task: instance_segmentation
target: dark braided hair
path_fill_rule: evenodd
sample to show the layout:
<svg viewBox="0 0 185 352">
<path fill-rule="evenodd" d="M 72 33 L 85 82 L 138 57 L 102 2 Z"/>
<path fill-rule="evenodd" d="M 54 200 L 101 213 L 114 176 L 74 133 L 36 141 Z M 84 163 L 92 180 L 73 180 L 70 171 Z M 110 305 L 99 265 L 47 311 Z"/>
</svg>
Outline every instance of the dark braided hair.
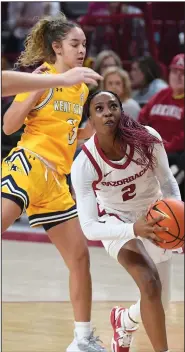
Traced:
<svg viewBox="0 0 185 352">
<path fill-rule="evenodd" d="M 122 107 L 122 104 L 118 96 L 114 93 L 110 91 L 97 91 L 89 96 L 85 108 L 86 117 L 90 118 L 90 105 L 94 97 L 99 94 L 104 92 L 113 94 L 118 101 L 121 111 L 121 116 L 119 124 L 116 132 L 115 139 L 118 139 L 120 143 L 120 146 L 129 145 L 132 149 L 132 146 L 139 155 L 141 157 L 135 160 L 127 154 L 128 158 L 139 165 L 153 169 L 156 164 L 156 159 L 153 154 L 154 144 L 161 144 L 162 142 L 156 137 L 150 133 L 146 128 L 136 121 L 132 119 L 129 115 L 125 114 Z"/>
</svg>

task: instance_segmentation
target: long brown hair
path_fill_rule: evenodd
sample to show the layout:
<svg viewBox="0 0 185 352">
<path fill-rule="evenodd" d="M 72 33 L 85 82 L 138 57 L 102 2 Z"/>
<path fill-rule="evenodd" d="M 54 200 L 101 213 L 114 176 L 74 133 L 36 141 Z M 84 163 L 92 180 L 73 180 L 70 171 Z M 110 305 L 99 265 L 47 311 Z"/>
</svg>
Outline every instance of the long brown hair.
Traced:
<svg viewBox="0 0 185 352">
<path fill-rule="evenodd" d="M 31 31 L 28 35 L 25 41 L 25 50 L 22 52 L 17 61 L 16 66 L 25 66 L 23 67 L 32 66 L 38 64 L 44 61 L 48 61 L 50 63 L 54 63 L 56 58 L 55 52 L 52 47 L 53 41 L 60 42 L 65 39 L 66 35 L 69 33 L 72 28 L 79 27 L 79 25 L 71 21 L 68 21 L 63 13 L 60 13 L 56 16 L 49 16 L 41 18 L 34 26 Z"/>
</svg>

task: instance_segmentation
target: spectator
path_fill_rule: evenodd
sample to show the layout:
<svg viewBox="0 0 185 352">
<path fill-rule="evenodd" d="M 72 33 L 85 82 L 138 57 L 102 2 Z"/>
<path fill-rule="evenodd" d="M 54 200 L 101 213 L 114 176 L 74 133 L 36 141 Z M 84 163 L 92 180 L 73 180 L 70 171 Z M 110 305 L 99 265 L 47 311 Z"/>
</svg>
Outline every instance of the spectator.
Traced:
<svg viewBox="0 0 185 352">
<path fill-rule="evenodd" d="M 132 64 L 130 73 L 131 79 L 132 89 L 136 90 L 133 95 L 133 97 L 138 103 L 141 107 L 145 105 L 152 97 L 154 94 L 167 87 L 168 86 L 166 82 L 162 79 L 161 69 L 160 65 L 156 63 L 154 59 L 150 56 L 146 56 L 134 61 Z"/>
<path fill-rule="evenodd" d="M 134 119 L 136 120 L 138 117 L 140 111 L 140 107 L 138 103 L 134 100 L 131 97 L 131 84 L 129 76 L 127 72 L 119 67 L 111 67 L 106 70 L 103 72 L 104 81 L 101 82 L 101 89 L 111 91 L 117 94 L 121 100 L 124 112 L 129 115 Z"/>
<path fill-rule="evenodd" d="M 127 40 L 129 53 L 134 55 L 135 52 L 140 53 L 146 52 L 145 48 L 146 46 L 146 39 L 142 37 L 145 36 L 145 24 L 143 19 L 139 18 L 123 18 L 121 23 L 118 23 L 114 20 L 112 20 L 111 16 L 123 14 L 136 14 L 141 13 L 141 10 L 135 6 L 131 6 L 127 4 L 120 2 L 115 1 L 107 2 L 96 2 L 89 2 L 87 16 L 95 16 L 100 19 L 99 23 L 93 26 L 89 40 L 90 45 L 88 51 L 88 56 L 92 57 L 96 57 L 98 52 L 105 50 L 112 50 L 120 54 L 120 45 L 122 45 L 122 37 L 126 35 L 127 29 L 124 28 L 129 26 L 129 29 L 132 33 L 129 43 Z M 102 21 L 102 17 L 107 17 L 105 16 L 109 17 L 109 24 L 104 25 Z"/>
<path fill-rule="evenodd" d="M 98 55 L 94 63 L 93 68 L 96 72 L 102 75 L 103 71 L 107 68 L 113 66 L 122 67 L 122 63 L 120 58 L 114 51 L 110 50 L 102 50 Z"/>
<path fill-rule="evenodd" d="M 39 17 L 46 15 L 56 15 L 60 10 L 60 2 L 54 2 L 56 1 L 48 2 L 43 1 L 33 2 L 27 2 L 20 1 L 16 2 L 8 2 L 8 26 L 10 29 L 12 34 L 10 40 L 7 44 L 5 48 L 5 52 L 10 52 L 14 51 L 19 53 L 20 51 L 24 49 L 24 40 L 28 33 L 30 28 L 37 22 Z"/>
<path fill-rule="evenodd" d="M 157 130 L 165 141 L 165 146 L 169 161 L 169 165 L 181 165 L 179 161 L 184 150 L 184 64 L 185 54 L 177 54 L 173 59 L 170 66 L 169 81 L 169 87 L 160 91 L 160 92 L 155 95 L 141 111 L 139 117 L 139 122 L 143 124 L 148 125 L 152 127 Z M 180 188 L 182 193 L 183 186 Z"/>
<path fill-rule="evenodd" d="M 100 23 L 100 24 L 95 26 L 91 32 L 91 36 L 89 39 L 90 45 L 88 51 L 88 56 L 92 57 L 96 57 L 98 52 L 103 51 L 101 50 L 116 49 L 114 46 L 116 44 L 113 39 L 115 36 L 115 28 L 113 24 L 109 24 L 105 25 Z M 110 16 L 120 12 L 120 2 L 100 2 L 94 1 L 96 2 L 89 2 L 88 11 L 87 16 L 92 15 L 100 18 L 103 16 Z"/>
<path fill-rule="evenodd" d="M 93 2 L 89 2 L 88 11 L 88 15 L 109 15 L 109 13 L 108 2 L 100 1 L 100 2 L 95 1 Z"/>
</svg>

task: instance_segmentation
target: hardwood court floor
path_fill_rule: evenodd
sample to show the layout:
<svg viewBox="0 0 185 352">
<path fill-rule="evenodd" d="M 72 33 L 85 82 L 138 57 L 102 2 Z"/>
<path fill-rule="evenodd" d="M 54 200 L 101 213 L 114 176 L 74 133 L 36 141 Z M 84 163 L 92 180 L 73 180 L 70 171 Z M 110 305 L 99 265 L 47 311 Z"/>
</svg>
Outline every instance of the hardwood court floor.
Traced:
<svg viewBox="0 0 185 352">
<path fill-rule="evenodd" d="M 71 306 L 69 302 L 15 302 L 17 303 L 3 302 L 2 341 L 2 352 L 65 352 L 66 348 L 72 339 L 73 322 Z M 172 302 L 167 317 L 167 326 L 170 352 L 184 352 L 184 302 Z M 97 329 L 97 333 L 104 342 L 110 352 L 110 341 L 112 334 L 112 330 L 109 321 L 109 313 L 113 303 L 111 302 L 94 302 L 92 319 Z M 136 334 L 134 342 L 131 352 L 153 352 L 152 348 L 143 328 L 142 325 Z M 124 306 L 129 306 L 130 302 L 126 302 Z"/>
</svg>

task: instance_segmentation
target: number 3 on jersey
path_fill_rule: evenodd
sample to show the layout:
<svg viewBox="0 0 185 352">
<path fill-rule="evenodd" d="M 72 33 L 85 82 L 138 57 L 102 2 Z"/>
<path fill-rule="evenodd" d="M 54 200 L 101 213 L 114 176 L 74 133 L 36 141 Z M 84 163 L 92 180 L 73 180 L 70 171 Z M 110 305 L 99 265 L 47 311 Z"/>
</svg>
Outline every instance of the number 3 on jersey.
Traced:
<svg viewBox="0 0 185 352">
<path fill-rule="evenodd" d="M 136 195 L 136 191 L 135 193 L 136 185 L 134 184 L 130 184 L 132 185 L 125 186 L 122 190 L 123 194 L 122 195 L 123 201 L 126 201 L 131 199 L 135 197 Z"/>
<path fill-rule="evenodd" d="M 68 135 L 68 144 L 71 145 L 74 143 L 77 137 L 77 135 L 78 127 L 74 126 L 71 131 Z M 66 121 L 71 125 L 74 125 L 74 120 L 72 119 L 70 119 Z"/>
</svg>

